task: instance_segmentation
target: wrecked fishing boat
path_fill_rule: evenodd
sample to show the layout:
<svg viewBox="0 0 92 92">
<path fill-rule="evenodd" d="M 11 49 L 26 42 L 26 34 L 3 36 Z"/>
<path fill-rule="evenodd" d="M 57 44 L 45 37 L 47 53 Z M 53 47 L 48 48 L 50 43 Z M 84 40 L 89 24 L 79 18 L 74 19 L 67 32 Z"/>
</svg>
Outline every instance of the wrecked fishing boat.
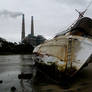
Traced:
<svg viewBox="0 0 92 92">
<path fill-rule="evenodd" d="M 35 53 L 35 63 L 38 70 L 38 72 L 40 72 L 50 77 L 54 80 L 62 80 L 60 79 L 65 78 L 65 76 L 69 78 L 72 77 L 83 68 L 83 67 L 88 65 L 89 62 L 90 64 L 92 57 L 92 19 L 87 17 L 84 17 L 80 15 L 81 16 L 68 30 L 57 35 L 51 40 L 47 41 L 43 44 L 41 44 L 34 49 L 33 53 Z"/>
</svg>

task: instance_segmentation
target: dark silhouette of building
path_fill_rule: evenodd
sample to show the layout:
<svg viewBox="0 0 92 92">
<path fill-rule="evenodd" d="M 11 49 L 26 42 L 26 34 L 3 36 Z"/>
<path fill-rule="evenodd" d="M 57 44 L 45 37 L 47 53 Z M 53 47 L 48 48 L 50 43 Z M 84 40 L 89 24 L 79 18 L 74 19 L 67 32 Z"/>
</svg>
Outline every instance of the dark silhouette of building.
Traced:
<svg viewBox="0 0 92 92">
<path fill-rule="evenodd" d="M 34 25 L 33 16 L 31 16 L 31 35 L 34 36 Z"/>
<path fill-rule="evenodd" d="M 22 18 L 22 30 L 21 41 L 22 42 L 25 37 L 25 18 L 23 13 Z"/>
<path fill-rule="evenodd" d="M 25 37 L 22 42 L 23 43 L 32 45 L 34 47 L 42 43 L 46 40 L 43 36 L 40 35 L 36 36 L 34 34 L 34 25 L 33 16 L 31 16 L 31 32 L 32 33 L 28 34 L 29 35 Z"/>
</svg>

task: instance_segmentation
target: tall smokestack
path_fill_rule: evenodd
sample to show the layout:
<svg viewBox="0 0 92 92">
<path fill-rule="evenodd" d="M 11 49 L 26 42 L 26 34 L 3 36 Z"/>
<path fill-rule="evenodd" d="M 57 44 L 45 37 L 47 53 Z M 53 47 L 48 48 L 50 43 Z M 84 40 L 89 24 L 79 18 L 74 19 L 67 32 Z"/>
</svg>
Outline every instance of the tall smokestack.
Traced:
<svg viewBox="0 0 92 92">
<path fill-rule="evenodd" d="M 31 16 L 31 35 L 34 36 L 34 25 L 33 16 Z"/>
<path fill-rule="evenodd" d="M 22 30 L 21 39 L 21 43 L 25 37 L 25 22 L 24 13 L 22 16 Z"/>
</svg>

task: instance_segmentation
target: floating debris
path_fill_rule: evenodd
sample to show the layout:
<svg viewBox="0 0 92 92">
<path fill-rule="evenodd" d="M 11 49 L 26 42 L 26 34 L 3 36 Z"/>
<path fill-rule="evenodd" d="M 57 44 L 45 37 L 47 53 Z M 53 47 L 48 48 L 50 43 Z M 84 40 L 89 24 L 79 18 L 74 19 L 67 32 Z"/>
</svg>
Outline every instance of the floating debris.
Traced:
<svg viewBox="0 0 92 92">
<path fill-rule="evenodd" d="M 14 87 L 11 87 L 11 91 L 14 92 L 16 91 L 16 87 L 12 86 Z"/>
<path fill-rule="evenodd" d="M 4 83 L 3 82 L 3 80 L 0 80 L 0 84 Z"/>
<path fill-rule="evenodd" d="M 18 78 L 21 79 L 31 79 L 33 75 L 30 73 L 31 74 L 26 74 L 22 73 L 18 75 Z"/>
</svg>

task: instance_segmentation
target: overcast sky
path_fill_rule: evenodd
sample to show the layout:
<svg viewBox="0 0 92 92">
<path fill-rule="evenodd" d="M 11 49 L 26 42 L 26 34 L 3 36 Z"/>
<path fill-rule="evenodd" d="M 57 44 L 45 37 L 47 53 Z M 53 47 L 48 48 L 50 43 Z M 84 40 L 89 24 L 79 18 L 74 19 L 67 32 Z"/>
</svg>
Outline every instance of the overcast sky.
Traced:
<svg viewBox="0 0 92 92">
<path fill-rule="evenodd" d="M 42 35 L 46 37 L 47 38 L 51 38 L 56 35 L 55 34 L 64 30 L 70 25 L 78 18 L 78 13 L 74 10 L 77 9 L 81 11 L 85 10 L 85 9 L 91 0 L 0 0 L 0 11 L 1 13 L 4 9 L 5 10 L 13 12 L 23 12 L 25 14 L 26 28 L 26 34 L 27 36 L 30 32 L 31 26 L 30 27 L 31 20 L 31 16 L 35 16 L 34 17 L 35 35 Z M 13 42 L 15 41 L 19 42 L 21 38 L 21 16 L 15 18 L 7 16 L 0 16 L 0 37 L 2 37 L 8 40 Z M 85 15 L 92 18 L 92 5 L 91 5 Z"/>
</svg>

